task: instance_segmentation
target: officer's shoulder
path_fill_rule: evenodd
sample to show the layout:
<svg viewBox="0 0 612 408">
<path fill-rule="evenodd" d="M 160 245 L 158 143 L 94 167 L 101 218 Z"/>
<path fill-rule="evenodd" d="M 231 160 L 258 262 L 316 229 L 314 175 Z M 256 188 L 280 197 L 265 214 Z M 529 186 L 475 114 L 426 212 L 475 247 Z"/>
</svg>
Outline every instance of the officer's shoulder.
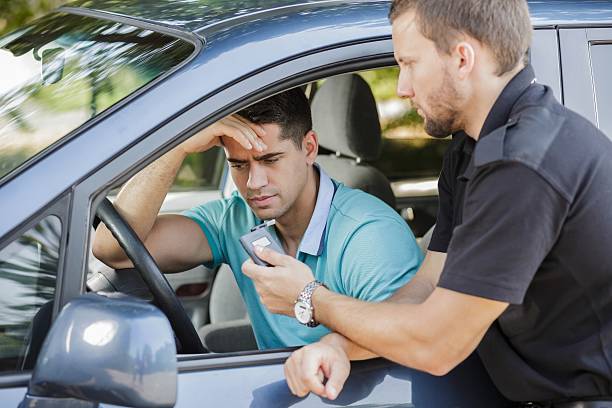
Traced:
<svg viewBox="0 0 612 408">
<path fill-rule="evenodd" d="M 551 144 L 563 129 L 567 116 L 564 109 L 557 106 L 543 106 L 531 105 L 512 115 L 504 125 L 496 129 L 477 142 L 474 153 L 474 165 L 478 167 L 497 162 L 510 161 L 523 163 L 529 167 L 537 168 L 544 158 Z"/>
</svg>

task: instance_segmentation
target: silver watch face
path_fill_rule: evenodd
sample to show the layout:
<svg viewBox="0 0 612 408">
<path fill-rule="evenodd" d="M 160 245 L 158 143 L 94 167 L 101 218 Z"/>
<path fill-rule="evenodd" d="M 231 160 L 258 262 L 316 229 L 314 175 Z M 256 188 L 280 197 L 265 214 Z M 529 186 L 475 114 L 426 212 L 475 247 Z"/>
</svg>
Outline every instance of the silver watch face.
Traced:
<svg viewBox="0 0 612 408">
<path fill-rule="evenodd" d="M 302 301 L 297 301 L 294 306 L 294 313 L 296 318 L 300 323 L 305 324 L 309 323 L 312 319 L 312 311 L 309 305 Z"/>
</svg>

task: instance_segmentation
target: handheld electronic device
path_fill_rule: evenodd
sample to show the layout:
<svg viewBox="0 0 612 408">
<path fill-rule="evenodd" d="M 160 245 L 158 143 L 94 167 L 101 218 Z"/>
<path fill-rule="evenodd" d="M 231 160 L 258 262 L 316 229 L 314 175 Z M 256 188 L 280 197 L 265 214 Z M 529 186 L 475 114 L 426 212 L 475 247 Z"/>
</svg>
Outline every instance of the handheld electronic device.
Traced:
<svg viewBox="0 0 612 408">
<path fill-rule="evenodd" d="M 241 244 L 250 257 L 256 264 L 264 266 L 270 266 L 270 264 L 264 261 L 257 256 L 254 250 L 256 246 L 266 247 L 282 254 L 286 254 L 285 253 L 281 245 L 266 228 L 275 224 L 275 220 L 270 220 L 252 228 L 250 232 L 244 235 L 239 239 Z"/>
</svg>

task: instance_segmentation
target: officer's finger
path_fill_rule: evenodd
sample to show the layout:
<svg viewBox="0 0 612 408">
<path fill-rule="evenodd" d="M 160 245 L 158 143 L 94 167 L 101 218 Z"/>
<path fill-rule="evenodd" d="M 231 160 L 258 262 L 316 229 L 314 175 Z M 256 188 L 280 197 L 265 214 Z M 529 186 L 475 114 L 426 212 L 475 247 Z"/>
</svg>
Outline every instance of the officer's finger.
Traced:
<svg viewBox="0 0 612 408">
<path fill-rule="evenodd" d="M 293 394 L 299 397 L 303 397 L 307 395 L 309 391 L 303 384 L 300 380 L 298 375 L 299 359 L 295 352 L 286 362 L 284 366 L 284 370 L 286 379 L 290 389 Z"/>
<path fill-rule="evenodd" d="M 255 251 L 258 257 L 265 261 L 274 266 L 286 266 L 292 262 L 294 258 L 280 253 L 265 247 L 255 245 Z"/>
<path fill-rule="evenodd" d="M 298 375 L 306 388 L 312 392 L 320 396 L 325 397 L 325 387 L 323 383 L 324 378 L 321 372 L 322 360 L 322 355 L 317 352 L 312 352 L 303 356 L 299 374 Z"/>
<path fill-rule="evenodd" d="M 250 259 L 248 259 L 243 263 L 241 268 L 243 273 L 247 276 L 252 279 L 256 279 L 262 273 L 262 269 L 265 270 L 266 268 L 256 264 Z"/>
<path fill-rule="evenodd" d="M 327 398 L 331 400 L 335 400 L 341 391 L 350 373 L 350 362 L 347 360 L 332 360 L 326 374 L 328 378 L 327 382 L 325 385 L 325 393 Z"/>
</svg>

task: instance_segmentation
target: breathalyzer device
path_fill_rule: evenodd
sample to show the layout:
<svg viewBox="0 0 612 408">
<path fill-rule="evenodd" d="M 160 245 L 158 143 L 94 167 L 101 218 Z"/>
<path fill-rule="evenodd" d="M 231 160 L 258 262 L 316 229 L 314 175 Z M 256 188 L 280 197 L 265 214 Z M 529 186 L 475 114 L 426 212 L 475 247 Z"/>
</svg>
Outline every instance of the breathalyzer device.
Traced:
<svg viewBox="0 0 612 408">
<path fill-rule="evenodd" d="M 250 232 L 244 235 L 239 239 L 242 246 L 254 262 L 259 265 L 266 266 L 271 266 L 270 264 L 260 259 L 256 254 L 254 250 L 255 246 L 266 247 L 271 249 L 281 254 L 285 254 L 284 250 L 276 238 L 274 238 L 267 228 L 275 224 L 275 220 L 273 219 L 265 222 L 252 228 Z"/>
</svg>

